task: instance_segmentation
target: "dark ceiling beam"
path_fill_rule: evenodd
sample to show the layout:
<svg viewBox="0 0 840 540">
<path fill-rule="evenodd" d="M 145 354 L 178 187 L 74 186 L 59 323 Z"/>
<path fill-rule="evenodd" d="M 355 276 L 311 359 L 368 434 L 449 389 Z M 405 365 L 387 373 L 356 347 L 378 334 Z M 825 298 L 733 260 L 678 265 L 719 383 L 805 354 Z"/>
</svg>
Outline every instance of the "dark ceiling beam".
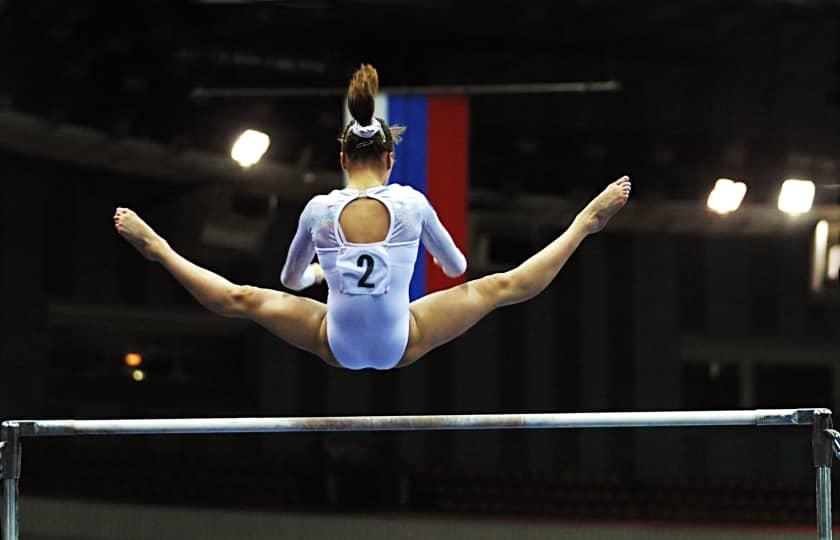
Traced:
<svg viewBox="0 0 840 540">
<path fill-rule="evenodd" d="M 809 213 L 796 217 L 791 217 L 770 204 L 746 204 L 730 215 L 721 216 L 708 210 L 703 200 L 688 201 L 634 199 L 609 222 L 608 229 L 609 233 L 628 232 L 639 234 L 695 234 L 709 236 L 752 236 L 799 233 L 811 230 L 820 219 L 840 223 L 840 205 L 815 205 Z M 499 193 L 473 191 L 471 195 L 470 209 L 474 233 L 526 235 L 537 237 L 549 230 L 561 229 L 569 225 L 586 201 L 541 195 L 530 195 L 511 198 Z"/>
<path fill-rule="evenodd" d="M 57 125 L 29 115 L 6 111 L 0 113 L 0 149 L 24 155 L 96 168 L 136 177 L 183 183 L 233 185 L 239 190 L 255 193 L 279 194 L 285 203 L 305 202 L 315 194 L 325 192 L 344 184 L 338 172 L 307 172 L 288 164 L 264 162 L 251 169 L 242 169 L 226 156 L 198 150 L 181 150 L 145 140 L 131 139 L 116 139 L 101 131 L 72 125 Z M 756 235 L 800 231 L 812 227 L 819 218 L 840 222 L 840 205 L 817 206 L 806 216 L 791 218 L 770 205 L 746 205 L 730 216 L 722 217 L 709 212 L 702 201 L 640 201 L 632 201 L 610 224 L 610 231 L 689 233 L 716 235 Z M 473 192 L 470 209 L 478 232 L 508 232 L 514 228 L 562 227 L 567 225 L 584 202 L 541 195 L 529 195 L 512 198 L 489 192 Z"/>
<path fill-rule="evenodd" d="M 593 81 L 546 83 L 497 84 L 410 86 L 382 87 L 380 91 L 386 94 L 434 95 L 446 94 L 465 95 L 492 95 L 537 94 L 619 92 L 622 88 L 621 82 L 613 80 Z M 191 98 L 244 98 L 267 97 L 271 98 L 284 97 L 343 97 L 347 92 L 347 87 L 325 87 L 321 88 L 303 87 L 269 88 L 208 88 L 196 87 L 190 93 Z"/>
<path fill-rule="evenodd" d="M 325 73 L 329 67 L 328 63 L 324 61 L 300 58 L 273 56 L 230 50 L 206 50 L 182 49 L 174 52 L 174 58 L 182 62 L 199 63 L 204 62 L 219 66 L 232 66 L 278 72 L 305 72 L 319 74 Z"/>
<path fill-rule="evenodd" d="M 342 185 L 342 177 L 337 171 L 306 171 L 289 164 L 266 161 L 245 170 L 228 157 L 196 149 L 180 149 L 147 140 L 124 138 L 118 139 L 102 131 L 75 125 L 58 125 L 33 116 L 4 110 L 0 114 L 0 148 L 17 154 L 86 166 L 136 177 L 183 183 L 221 183 L 232 184 L 242 191 L 270 194 L 282 194 L 284 200 L 298 202 L 307 200 L 313 195 Z"/>
</svg>

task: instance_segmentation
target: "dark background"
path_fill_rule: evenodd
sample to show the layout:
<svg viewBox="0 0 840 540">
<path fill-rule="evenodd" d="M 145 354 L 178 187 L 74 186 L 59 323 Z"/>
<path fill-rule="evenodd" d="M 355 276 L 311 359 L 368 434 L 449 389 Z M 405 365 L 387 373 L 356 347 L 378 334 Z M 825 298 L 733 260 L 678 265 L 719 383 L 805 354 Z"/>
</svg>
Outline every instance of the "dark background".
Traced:
<svg viewBox="0 0 840 540">
<path fill-rule="evenodd" d="M 840 140 L 840 5 L 826 1 L 688 1 L 458 2 L 301 0 L 296 2 L 89 2 L 0 1 L 0 297 L 2 301 L 0 417 L 76 417 L 295 416 L 840 406 L 840 306 L 833 291 L 815 296 L 809 289 L 812 233 L 819 216 L 837 220 L 837 151 Z M 340 185 L 335 137 L 341 128 L 341 97 L 267 97 L 268 88 L 342 88 L 362 60 L 378 67 L 383 86 L 618 81 L 619 92 L 475 96 L 471 102 L 470 185 L 470 277 L 515 265 L 559 233 L 582 202 L 622 173 L 634 177 L 633 201 L 613 227 L 586 242 L 548 291 L 533 301 L 496 312 L 463 337 L 406 370 L 382 373 L 338 371 L 278 341 L 254 325 L 208 315 L 161 269 L 143 260 L 112 232 L 111 216 L 116 205 L 137 209 L 181 253 L 235 281 L 279 288 L 279 274 L 298 213 L 310 195 Z M 644 431 L 328 434 L 31 440 L 25 448 L 23 492 L 83 498 L 284 509 L 385 510 L 657 520 L 810 523 L 814 515 L 808 430 L 697 429 Z M 789 176 L 817 182 L 817 209 L 794 220 L 774 210 L 778 187 Z M 252 126 L 272 136 L 270 154 L 254 170 L 242 171 L 225 156 L 238 132 Z M 705 211 L 705 198 L 716 177 L 743 179 L 749 186 L 745 208 L 725 219 Z M 121 361 L 127 351 L 143 352 L 148 379 L 136 384 Z M 219 89 L 255 89 L 257 96 L 203 91 Z M 325 288 L 305 293 L 324 300 Z"/>
</svg>

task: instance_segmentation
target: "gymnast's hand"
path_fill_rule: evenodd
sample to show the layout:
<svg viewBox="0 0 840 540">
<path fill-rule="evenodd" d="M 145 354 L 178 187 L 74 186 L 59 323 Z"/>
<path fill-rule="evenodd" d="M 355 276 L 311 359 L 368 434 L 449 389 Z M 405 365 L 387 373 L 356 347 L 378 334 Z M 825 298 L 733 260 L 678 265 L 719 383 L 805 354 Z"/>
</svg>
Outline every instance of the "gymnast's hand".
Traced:
<svg viewBox="0 0 840 540">
<path fill-rule="evenodd" d="M 323 269 L 319 263 L 315 262 L 310 265 L 310 269 L 313 271 L 315 278 L 315 284 L 320 284 L 324 282 L 325 276 Z"/>
</svg>

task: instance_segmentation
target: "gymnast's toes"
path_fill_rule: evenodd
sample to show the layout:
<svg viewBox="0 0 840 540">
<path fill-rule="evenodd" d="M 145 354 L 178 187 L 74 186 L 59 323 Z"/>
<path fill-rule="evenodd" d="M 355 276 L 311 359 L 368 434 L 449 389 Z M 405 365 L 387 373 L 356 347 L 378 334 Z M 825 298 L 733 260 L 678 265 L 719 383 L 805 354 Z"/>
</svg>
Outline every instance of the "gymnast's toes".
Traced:
<svg viewBox="0 0 840 540">
<path fill-rule="evenodd" d="M 624 176 L 607 186 L 602 193 L 593 199 L 581 213 L 586 229 L 588 233 L 594 233 L 603 229 L 606 224 L 628 201 L 631 187 L 629 177 Z"/>
<path fill-rule="evenodd" d="M 158 247 L 162 242 L 160 238 L 138 215 L 129 209 L 120 207 L 116 210 L 114 218 L 116 229 L 118 233 L 141 253 L 146 258 L 153 260 L 157 258 Z"/>
</svg>

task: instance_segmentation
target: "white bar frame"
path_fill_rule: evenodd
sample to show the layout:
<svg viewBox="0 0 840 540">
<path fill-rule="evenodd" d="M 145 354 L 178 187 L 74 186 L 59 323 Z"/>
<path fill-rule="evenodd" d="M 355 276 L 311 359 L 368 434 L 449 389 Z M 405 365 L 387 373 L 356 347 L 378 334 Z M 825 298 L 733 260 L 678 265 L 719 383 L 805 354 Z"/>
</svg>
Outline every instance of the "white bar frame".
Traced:
<svg viewBox="0 0 840 540">
<path fill-rule="evenodd" d="M 830 482 L 832 441 L 826 430 L 831 429 L 831 410 L 812 408 L 808 409 L 778 409 L 698 411 L 600 412 L 509 414 L 322 417 L 228 418 L 78 420 L 20 420 L 3 422 L 0 443 L 0 459 L 4 489 L 2 540 L 19 540 L 18 484 L 20 476 L 21 439 L 31 437 L 106 435 L 139 435 L 350 431 L 396 431 L 519 429 L 640 428 L 716 426 L 812 426 L 811 432 L 817 485 L 817 511 L 818 539 L 831 540 L 831 507 Z"/>
</svg>

